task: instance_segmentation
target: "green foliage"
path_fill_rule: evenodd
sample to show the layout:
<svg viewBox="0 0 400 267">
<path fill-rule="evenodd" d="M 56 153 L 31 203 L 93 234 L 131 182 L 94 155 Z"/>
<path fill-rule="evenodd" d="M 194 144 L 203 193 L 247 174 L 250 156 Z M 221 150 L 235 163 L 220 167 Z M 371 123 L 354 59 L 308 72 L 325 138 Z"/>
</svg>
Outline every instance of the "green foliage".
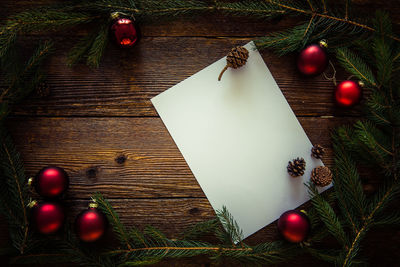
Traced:
<svg viewBox="0 0 400 267">
<path fill-rule="evenodd" d="M 90 66 L 98 67 L 100 63 L 101 58 L 104 52 L 108 42 L 109 31 L 108 30 L 108 26 L 104 25 L 103 25 L 100 30 L 98 34 L 94 40 L 90 49 L 89 50 L 87 60 L 87 64 Z"/>
<path fill-rule="evenodd" d="M 0 131 L 1 144 L 0 151 L 0 203 L 0 211 L 7 220 L 13 247 L 22 253 L 29 250 L 28 246 L 30 236 L 28 223 L 29 217 L 27 206 L 29 200 L 28 189 L 26 183 L 27 180 L 25 174 L 23 165 L 19 155 L 10 137 L 4 128 L 1 126 Z"/>
<path fill-rule="evenodd" d="M 330 204 L 320 196 L 315 186 L 311 184 L 308 187 L 310 192 L 310 196 L 312 197 L 311 201 L 314 207 L 318 213 L 322 221 L 325 225 L 330 233 L 338 240 L 341 245 L 345 246 L 348 242 L 343 228 L 339 220 Z"/>
<path fill-rule="evenodd" d="M 121 222 L 118 215 L 114 210 L 107 200 L 99 193 L 96 193 L 93 198 L 93 199 L 97 204 L 98 202 L 98 208 L 106 215 L 109 222 L 112 226 L 114 231 L 122 244 L 125 244 L 126 247 L 129 248 L 131 247 L 129 243 L 129 236 L 126 230 L 124 225 Z"/>
<path fill-rule="evenodd" d="M 268 36 L 261 38 L 256 41 L 256 44 L 259 49 L 270 48 L 275 49 L 278 55 L 282 55 L 299 50 L 309 41 L 310 36 L 314 30 L 314 23 L 308 24 L 310 23 L 304 23 L 304 24 L 296 26 L 291 29 L 281 32 L 274 33 Z"/>
<path fill-rule="evenodd" d="M 345 22 L 323 17 L 311 17 L 309 21 L 307 21 L 288 30 L 273 33 L 256 40 L 256 44 L 259 49 L 270 48 L 274 49 L 278 55 L 283 55 L 300 50 L 310 43 L 318 43 L 320 40 L 325 39 L 329 41 L 329 47 L 340 47 L 349 44 L 355 36 L 359 37 L 365 35 L 363 29 L 356 26 Z"/>
<path fill-rule="evenodd" d="M 128 234 L 118 215 L 109 203 L 99 192 L 92 197 L 98 203 L 101 210 L 107 217 L 113 230 L 119 237 L 120 245 L 101 249 L 97 247 L 86 246 L 78 241 L 73 234 L 70 226 L 66 226 L 62 237 L 58 239 L 48 238 L 28 254 L 18 255 L 12 259 L 12 263 L 21 264 L 44 263 L 73 262 L 81 266 L 145 266 L 156 263 L 166 258 L 174 258 L 191 257 L 199 255 L 208 255 L 212 260 L 217 261 L 224 259 L 228 259 L 246 263 L 260 264 L 281 262 L 289 257 L 297 255 L 300 251 L 297 245 L 281 241 L 264 243 L 254 246 L 250 246 L 242 242 L 237 244 L 231 243 L 227 244 L 223 243 L 214 244 L 186 239 L 170 239 L 154 227 L 148 226 L 142 231 L 133 228 Z M 217 213 L 217 218 L 194 226 L 191 230 L 185 232 L 192 236 L 199 236 L 207 230 L 211 232 L 218 237 L 225 228 L 230 230 L 225 235 L 231 240 L 237 238 L 241 231 L 225 207 Z M 223 221 L 220 225 L 218 218 Z"/>
<path fill-rule="evenodd" d="M 53 8 L 40 8 L 36 10 L 33 10 L 20 13 L 7 19 L 6 24 L 0 27 L 0 58 L 4 57 L 8 52 L 11 46 L 13 46 L 18 34 L 25 34 L 34 32 L 51 31 L 64 29 L 68 27 L 90 22 L 94 20 L 96 16 L 76 12 L 65 12 L 58 10 L 59 4 Z"/>
<path fill-rule="evenodd" d="M 101 40 L 100 33 L 101 33 L 100 29 L 96 28 L 95 29 L 95 30 L 90 33 L 91 34 L 86 35 L 79 40 L 76 45 L 71 48 L 68 54 L 67 60 L 67 64 L 68 66 L 72 66 L 76 64 L 81 60 L 85 58 L 87 59 L 87 55 L 88 51 L 92 49 L 93 50 L 92 54 L 92 58 L 95 57 L 101 57 L 101 54 L 96 55 L 95 52 L 98 51 L 93 45 L 95 40 L 97 39 Z M 100 47 L 100 49 L 104 49 L 104 45 Z M 89 65 L 89 63 L 87 60 L 87 64 Z"/>
<path fill-rule="evenodd" d="M 373 21 L 373 27 L 360 21 L 350 20 L 352 14 L 349 1 L 342 5 L 335 5 L 335 8 L 331 8 L 327 1 L 303 1 L 297 0 L 283 1 L 277 0 L 266 1 L 258 0 L 254 1 L 246 0 L 230 2 L 222 1 L 214 1 L 210 2 L 195 0 L 168 0 L 164 1 L 150 0 L 131 0 L 127 1 L 115 0 L 95 0 L 90 2 L 84 1 L 74 1 L 54 4 L 23 12 L 10 17 L 5 25 L 0 27 L 0 58 L 5 56 L 13 45 L 19 35 L 28 34 L 34 32 L 57 31 L 83 24 L 92 23 L 99 26 L 98 30 L 90 33 L 74 46 L 70 53 L 68 64 L 72 65 L 84 58 L 89 66 L 97 67 L 107 44 L 107 30 L 111 19 L 110 15 L 116 11 L 127 16 L 134 16 L 139 23 L 152 21 L 159 22 L 161 18 L 165 20 L 181 16 L 191 16 L 201 14 L 205 12 L 219 12 L 228 16 L 251 17 L 257 19 L 271 19 L 285 15 L 307 17 L 306 21 L 284 32 L 273 33 L 256 41 L 258 48 L 273 48 L 281 55 L 298 50 L 310 43 L 317 42 L 322 39 L 328 39 L 331 47 L 338 47 L 347 46 L 353 42 L 355 37 L 359 38 L 368 39 L 371 32 L 378 32 L 383 36 L 389 36 L 393 40 L 400 41 L 400 39 L 390 33 L 390 21 L 387 17 L 380 21 Z M 380 53 L 387 52 L 380 49 L 381 46 L 377 40 L 375 50 Z M 378 80 L 387 81 L 389 76 L 385 75 Z"/>
<path fill-rule="evenodd" d="M 40 71 L 39 67 L 43 61 L 52 50 L 52 42 L 44 42 L 35 50 L 33 54 L 26 63 L 20 65 L 16 58 L 5 57 L 1 58 L 1 70 L 4 74 L 6 78 L 4 80 L 6 86 L 0 89 L 0 122 L 9 114 L 9 106 L 19 101 L 28 95 L 31 91 L 35 89 L 44 78 Z"/>
<path fill-rule="evenodd" d="M 223 14 L 231 16 L 233 15 L 242 16 L 250 16 L 255 18 L 268 19 L 288 13 L 288 11 L 279 6 L 268 1 L 252 1 L 246 0 L 248 1 L 228 2 L 216 1 L 216 9 L 221 11 Z"/>
<path fill-rule="evenodd" d="M 333 137 L 334 142 L 335 162 L 334 180 L 335 186 L 335 191 L 338 197 L 339 206 L 347 224 L 356 233 L 360 228 L 362 220 L 364 217 L 367 204 L 366 196 L 363 191 L 361 181 L 355 164 L 349 154 L 340 143 L 340 138 L 338 134 L 334 132 Z M 347 179 L 342 179 L 343 176 Z"/>
<path fill-rule="evenodd" d="M 365 62 L 348 48 L 340 48 L 336 50 L 336 56 L 339 62 L 348 72 L 352 74 L 357 78 L 362 81 L 367 85 L 372 87 L 376 86 L 376 80 L 371 70 Z"/>
<path fill-rule="evenodd" d="M 373 224 L 375 226 L 379 226 L 396 225 L 400 225 L 400 213 L 399 211 L 395 211 L 393 212 L 384 214 L 383 216 L 377 216 Z"/>
<path fill-rule="evenodd" d="M 217 230 L 216 234 L 220 241 L 224 243 L 225 244 L 231 244 L 235 246 L 235 244 L 240 243 L 241 245 L 243 237 L 243 234 L 238 225 L 234 219 L 229 213 L 226 208 L 227 207 L 223 207 L 223 209 L 217 212 L 217 215 L 221 222 L 224 229 Z"/>
<path fill-rule="evenodd" d="M 400 114 L 399 99 L 400 93 L 398 83 L 394 82 L 394 62 L 396 62 L 396 54 L 397 44 L 393 41 L 390 20 L 387 15 L 378 11 L 373 21 L 375 32 L 372 41 L 368 43 L 360 42 L 355 44 L 355 51 L 365 50 L 359 56 L 349 48 L 339 48 L 336 52 L 338 60 L 344 68 L 366 84 L 365 90 L 371 90 L 365 106 L 367 118 L 356 122 L 351 126 L 341 126 L 333 133 L 333 144 L 335 155 L 334 182 L 340 212 L 333 214 L 334 210 L 320 199 L 315 189 L 311 188 L 314 197 L 312 201 L 321 219 L 326 225 L 331 234 L 337 238 L 343 245 L 341 250 L 333 253 L 327 253 L 318 249 L 308 250 L 311 254 L 339 266 L 365 265 L 367 261 L 359 256 L 363 239 L 369 230 L 374 226 L 400 223 L 398 212 L 388 212 L 387 207 L 400 196 L 399 171 L 400 162 L 399 157 L 399 125 Z M 381 184 L 377 192 L 368 198 L 364 195 L 360 176 L 357 169 L 358 165 L 368 166 L 380 176 Z M 368 65 L 365 60 L 370 52 Z M 365 43 L 363 48 L 360 44 Z"/>
<path fill-rule="evenodd" d="M 195 225 L 191 228 L 185 231 L 182 235 L 182 239 L 186 240 L 190 240 L 190 239 L 194 240 L 199 238 L 205 235 L 205 234 L 212 233 L 216 230 L 216 228 L 220 226 L 219 222 L 217 218 L 202 222 L 201 222 Z"/>
</svg>

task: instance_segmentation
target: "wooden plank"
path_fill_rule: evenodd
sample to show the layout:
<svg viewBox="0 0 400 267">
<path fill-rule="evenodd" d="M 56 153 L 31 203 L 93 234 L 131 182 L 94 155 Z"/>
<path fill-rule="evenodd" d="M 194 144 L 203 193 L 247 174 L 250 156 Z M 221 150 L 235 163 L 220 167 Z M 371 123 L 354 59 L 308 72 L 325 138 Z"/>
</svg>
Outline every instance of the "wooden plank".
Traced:
<svg viewBox="0 0 400 267">
<path fill-rule="evenodd" d="M 8 124 L 9 128 L 25 163 L 26 170 L 29 175 L 33 175 L 44 166 L 51 165 L 61 166 L 66 169 L 71 178 L 71 188 L 68 193 L 70 198 L 88 198 L 94 191 L 101 191 L 106 197 L 119 198 L 200 197 L 204 197 L 203 193 L 186 163 L 162 122 L 160 118 L 48 118 L 44 117 L 38 118 L 25 117 L 9 119 Z M 325 162 L 328 166 L 332 166 L 332 152 L 330 148 L 329 130 L 334 126 L 348 121 L 348 119 L 303 117 L 299 120 L 313 143 L 319 143 L 328 148 Z M 286 162 L 282 162 L 282 167 L 286 168 Z"/>
<path fill-rule="evenodd" d="M 270 32 L 280 30 L 284 30 L 303 21 L 307 21 L 309 17 L 285 17 L 272 20 L 262 20 L 255 18 L 253 19 L 248 16 L 242 17 L 224 16 L 220 13 L 211 12 L 209 13 L 204 13 L 188 18 L 177 18 L 167 21 L 163 21 L 157 20 L 151 23 L 147 22 L 141 27 L 143 35 L 148 37 L 161 36 L 235 36 L 262 36 Z M 363 15 L 373 14 L 376 9 L 384 9 L 392 15 L 394 23 L 400 23 L 400 8 L 396 0 L 382 0 L 378 1 L 370 0 L 353 1 L 353 8 L 358 10 L 357 14 L 353 15 L 362 17 L 357 21 L 363 21 Z M 8 16 L 20 12 L 28 10 L 26 9 L 50 4 L 59 1 L 53 0 L 45 0 L 31 1 L 21 0 L 17 1 L 11 0 L 2 0 L 0 4 L 0 22 L 4 21 Z M 84 34 L 87 30 L 79 27 L 70 31 L 60 33 L 69 36 Z"/>
<path fill-rule="evenodd" d="M 99 69 L 92 69 L 84 65 L 79 65 L 74 68 L 66 67 L 66 49 L 71 43 L 63 43 L 59 53 L 51 58 L 47 65 L 48 80 L 51 91 L 51 95 L 45 99 L 35 96 L 30 97 L 13 111 L 15 115 L 74 116 L 158 116 L 150 101 L 151 98 L 183 80 L 224 56 L 235 45 L 247 43 L 251 39 L 221 39 L 160 37 L 158 38 L 144 38 L 138 46 L 130 50 L 121 50 L 111 45 L 107 52 Z M 295 67 L 295 56 L 291 55 L 279 58 L 270 51 L 263 51 L 263 56 L 277 82 L 295 113 L 299 116 L 310 116 L 329 115 L 346 116 L 360 114 L 356 109 L 341 109 L 335 106 L 333 98 L 334 86 L 332 82 L 324 79 L 322 75 L 314 78 L 305 78 L 300 76 Z M 343 79 L 349 75 L 339 69 L 338 80 Z"/>
</svg>

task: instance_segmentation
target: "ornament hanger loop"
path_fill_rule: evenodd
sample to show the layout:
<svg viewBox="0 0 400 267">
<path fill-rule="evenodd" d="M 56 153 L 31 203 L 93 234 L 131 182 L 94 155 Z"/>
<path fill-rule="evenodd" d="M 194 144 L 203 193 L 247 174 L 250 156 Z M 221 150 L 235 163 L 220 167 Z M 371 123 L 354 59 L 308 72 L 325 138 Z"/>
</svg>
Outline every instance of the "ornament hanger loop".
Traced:
<svg viewBox="0 0 400 267">
<path fill-rule="evenodd" d="M 333 72 L 332 77 L 328 77 L 326 74 L 326 72 L 323 72 L 323 76 L 324 76 L 326 80 L 332 81 L 335 86 L 337 85 L 336 78 L 336 70 L 332 62 L 332 61 L 329 60 L 329 63 L 332 68 Z"/>
</svg>

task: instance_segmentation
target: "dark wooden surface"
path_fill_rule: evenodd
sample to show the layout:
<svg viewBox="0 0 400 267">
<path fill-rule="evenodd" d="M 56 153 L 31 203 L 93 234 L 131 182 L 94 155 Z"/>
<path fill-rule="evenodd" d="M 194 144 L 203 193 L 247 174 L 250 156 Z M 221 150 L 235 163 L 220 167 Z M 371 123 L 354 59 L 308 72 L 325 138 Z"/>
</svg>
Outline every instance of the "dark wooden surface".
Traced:
<svg viewBox="0 0 400 267">
<path fill-rule="evenodd" d="M 143 37 L 138 47 L 122 51 L 110 43 L 99 69 L 92 69 L 82 64 L 68 69 L 65 62 L 67 51 L 76 36 L 84 34 L 86 29 L 80 28 L 55 34 L 58 53 L 45 63 L 52 94 L 46 98 L 40 98 L 34 95 L 15 108 L 7 123 L 24 161 L 28 175 L 33 175 L 44 166 L 55 165 L 65 168 L 71 178 L 71 186 L 64 204 L 69 208 L 69 220 L 85 207 L 93 192 L 100 191 L 108 198 L 120 215 L 124 223 L 141 227 L 148 224 L 158 227 L 171 237 L 176 237 L 181 231 L 197 222 L 213 218 L 214 212 L 186 163 L 150 102 L 151 98 L 207 66 L 225 55 L 233 45 L 246 43 L 253 38 L 273 31 L 285 29 L 298 23 L 298 19 L 286 18 L 279 21 L 266 22 L 242 18 L 228 18 L 217 15 L 207 15 L 191 21 L 179 20 L 142 26 Z M 330 147 L 329 131 L 335 126 L 355 119 L 360 115 L 358 108 L 345 111 L 334 106 L 332 83 L 320 77 L 306 79 L 299 76 L 294 65 L 295 56 L 291 55 L 279 58 L 270 51 L 262 51 L 263 57 L 284 94 L 312 142 L 322 144 L 328 148 L 325 164 L 332 167 L 333 157 Z M 364 252 L 369 255 L 373 266 L 397 266 L 400 257 L 399 248 L 400 230 L 394 228 L 376 231 L 368 236 Z M 379 7 L 387 9 L 391 14 L 395 23 L 400 23 L 400 8 L 397 1 L 354 1 L 359 3 L 359 11 L 369 13 Z M 51 3 L 51 0 L 29 1 L 0 0 L 1 22 L 7 15 L 44 3 Z M 273 223 L 247 239 L 250 244 L 279 238 Z M 164 262 L 161 266 L 200 266 L 209 263 L 205 258 L 200 257 L 188 260 Z M 306 255 L 283 266 L 324 265 L 320 262 Z M 0 235 L 1 244 L 8 242 L 6 224 L 2 221 Z M 41 35 L 25 36 L 23 44 L 29 47 Z M 338 74 L 339 79 L 345 79 L 348 75 L 339 69 Z M 364 180 L 365 184 L 374 185 L 376 180 Z"/>
</svg>

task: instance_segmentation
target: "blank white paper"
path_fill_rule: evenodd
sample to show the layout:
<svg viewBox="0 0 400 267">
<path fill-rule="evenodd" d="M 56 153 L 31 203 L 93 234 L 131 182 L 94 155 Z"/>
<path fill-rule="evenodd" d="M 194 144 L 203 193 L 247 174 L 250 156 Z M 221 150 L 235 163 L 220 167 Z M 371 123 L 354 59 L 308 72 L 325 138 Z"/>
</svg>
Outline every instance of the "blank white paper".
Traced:
<svg viewBox="0 0 400 267">
<path fill-rule="evenodd" d="M 219 74 L 226 64 L 226 57 L 221 59 L 155 97 L 151 100 L 161 118 L 215 211 L 225 206 L 241 227 L 245 238 L 279 218 L 284 211 L 298 207 L 309 199 L 304 183 L 309 180 L 311 171 L 314 167 L 323 165 L 321 161 L 310 157 L 312 145 L 271 74 L 258 51 L 254 47 L 251 41 L 245 46 L 249 51 L 249 58 L 246 65 L 238 69 L 228 69 L 224 74 L 221 81 L 217 80 Z M 286 168 L 289 160 L 302 156 L 306 162 L 306 171 L 302 177 L 294 178 L 288 175 Z"/>
</svg>

